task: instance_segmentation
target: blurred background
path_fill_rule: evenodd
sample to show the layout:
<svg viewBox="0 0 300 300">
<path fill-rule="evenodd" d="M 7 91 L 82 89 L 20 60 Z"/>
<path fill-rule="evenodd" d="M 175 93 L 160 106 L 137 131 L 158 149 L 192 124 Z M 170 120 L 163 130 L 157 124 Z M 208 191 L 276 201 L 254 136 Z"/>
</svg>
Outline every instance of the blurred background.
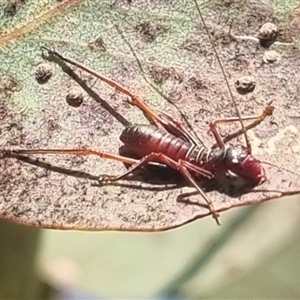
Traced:
<svg viewBox="0 0 300 300">
<path fill-rule="evenodd" d="M 213 299 L 217 298 L 254 299 L 298 299 L 300 295 L 300 236 L 298 229 L 300 222 L 299 196 L 244 208 L 234 209 L 221 215 L 222 226 L 217 226 L 212 218 L 206 218 L 178 229 L 160 233 L 80 232 L 41 230 L 1 222 L 1 246 L 0 299 L 8 299 L 7 295 L 14 295 L 16 299 L 41 299 L 103 299 L 126 298 L 169 299 Z"/>
</svg>

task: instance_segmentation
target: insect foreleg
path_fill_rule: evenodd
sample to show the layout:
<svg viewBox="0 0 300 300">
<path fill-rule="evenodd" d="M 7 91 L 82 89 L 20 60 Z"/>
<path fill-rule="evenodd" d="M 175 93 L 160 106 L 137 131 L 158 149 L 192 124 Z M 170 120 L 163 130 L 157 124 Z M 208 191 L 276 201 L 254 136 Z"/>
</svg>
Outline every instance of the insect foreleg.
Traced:
<svg viewBox="0 0 300 300">
<path fill-rule="evenodd" d="M 242 129 L 236 131 L 228 135 L 223 139 L 221 137 L 217 128 L 217 125 L 226 123 L 235 122 L 239 122 L 240 118 L 236 117 L 227 118 L 221 119 L 216 120 L 210 123 L 210 130 L 214 136 L 216 140 L 216 146 L 223 147 L 224 147 L 224 144 L 233 139 L 244 133 L 244 129 L 247 131 L 257 126 L 262 122 L 266 119 L 265 118 L 272 115 L 274 110 L 274 106 L 272 106 L 269 104 L 260 115 L 242 116 L 241 119 L 244 121 L 254 120 L 254 121 L 246 126 Z M 251 151 L 251 146 L 249 143 L 247 146 L 250 151 Z"/>
<path fill-rule="evenodd" d="M 265 120 L 266 118 L 267 117 L 272 115 L 274 110 L 274 107 L 270 105 L 268 105 L 264 110 L 262 114 L 254 116 L 242 117 L 242 120 L 256 120 L 251 123 L 245 126 L 245 130 L 247 131 L 257 126 Z M 223 139 L 223 142 L 226 143 L 234 138 L 238 137 L 239 135 L 243 134 L 243 130 L 241 129 L 228 135 Z M 238 121 L 238 120 L 239 119 L 235 120 Z"/>
</svg>

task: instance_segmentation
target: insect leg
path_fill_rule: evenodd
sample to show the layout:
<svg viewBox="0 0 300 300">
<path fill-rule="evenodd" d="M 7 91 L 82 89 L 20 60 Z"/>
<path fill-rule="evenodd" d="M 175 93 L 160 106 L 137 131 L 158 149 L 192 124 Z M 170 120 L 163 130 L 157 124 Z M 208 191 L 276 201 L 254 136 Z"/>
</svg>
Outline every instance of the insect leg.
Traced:
<svg viewBox="0 0 300 300">
<path fill-rule="evenodd" d="M 215 219 L 218 225 L 220 225 L 220 223 L 218 219 L 219 215 L 215 210 L 213 204 L 211 200 L 200 187 L 192 176 L 189 170 L 189 166 L 186 161 L 182 160 L 179 160 L 178 163 L 178 169 L 189 182 L 195 187 L 198 192 L 204 199 L 206 201 L 211 213 L 212 213 L 213 218 Z"/>
<path fill-rule="evenodd" d="M 141 110 L 142 110 L 144 114 L 149 115 L 165 128 L 166 131 L 176 136 L 177 137 L 182 137 L 191 142 L 192 144 L 200 146 L 197 140 L 190 133 L 185 127 L 182 123 L 177 121 L 167 114 L 148 105 L 137 97 L 133 97 L 131 100 L 131 104 L 136 106 Z"/>
<path fill-rule="evenodd" d="M 132 164 L 130 168 L 123 173 L 119 175 L 115 176 L 104 176 L 99 179 L 100 182 L 112 182 L 116 181 L 121 180 L 139 168 L 143 167 L 150 163 L 151 162 L 158 162 L 167 164 L 170 167 L 177 169 L 176 165 L 176 161 L 172 160 L 172 165 L 171 164 L 161 160 L 161 157 L 166 155 L 164 155 L 159 153 L 151 153 L 136 161 L 136 163 Z M 209 179 L 213 178 L 213 174 L 211 172 L 192 164 L 188 162 L 185 163 L 186 167 L 190 169 L 190 171 L 196 172 L 197 173 L 204 177 Z M 171 159 L 166 156 L 169 162 Z"/>
<path fill-rule="evenodd" d="M 124 87 L 103 75 L 89 68 L 78 62 L 77 61 L 66 57 L 57 51 L 46 47 L 45 46 L 41 46 L 41 50 L 46 50 L 50 56 L 51 55 L 58 57 L 61 60 L 66 62 L 79 68 L 94 76 L 114 88 L 130 97 L 133 97 L 134 95 Z"/>
<path fill-rule="evenodd" d="M 217 128 L 218 124 L 234 122 L 240 121 L 240 118 L 237 117 L 231 117 L 233 118 L 229 118 L 219 119 L 210 123 L 210 130 L 213 134 L 219 147 L 224 147 L 225 143 L 226 143 L 236 137 L 244 133 L 243 129 L 238 130 L 235 132 L 226 136 L 224 139 L 222 139 Z M 254 121 L 243 128 L 247 131 L 257 126 L 262 122 L 266 119 L 265 118 L 272 115 L 274 110 L 274 106 L 272 106 L 269 104 L 260 115 L 242 116 L 241 119 L 244 121 L 254 120 Z M 251 152 L 251 145 L 247 143 L 247 147 Z"/>
<path fill-rule="evenodd" d="M 66 57 L 57 51 L 53 49 L 48 48 L 44 46 L 40 46 L 42 50 L 46 50 L 48 53 L 48 55 L 51 55 L 55 56 L 61 60 L 66 62 L 79 68 L 94 76 L 114 88 L 118 91 L 130 97 L 130 98 L 131 99 L 135 98 L 135 95 L 131 93 L 131 92 L 121 85 L 109 78 L 89 68 L 78 62 L 77 61 Z M 150 113 L 146 113 L 143 111 L 145 115 L 145 116 L 149 121 L 152 124 L 156 124 L 154 125 L 158 126 L 157 117 L 154 117 L 154 112 Z M 129 100 L 128 102 L 131 103 L 131 101 Z"/>
<path fill-rule="evenodd" d="M 195 172 L 201 175 L 210 178 L 214 176 L 210 172 L 199 167 L 193 166 L 187 162 L 183 160 L 176 161 L 161 153 L 152 153 L 144 157 L 130 168 L 124 173 L 118 176 L 106 176 L 99 179 L 100 183 L 108 183 L 113 181 L 117 181 L 123 178 L 135 170 L 144 166 L 145 166 L 151 162 L 155 162 L 162 163 L 174 169 L 179 171 L 188 181 L 191 185 L 195 187 L 199 194 L 203 197 L 207 204 L 209 209 L 212 214 L 218 225 L 220 225 L 218 220 L 219 214 L 215 210 L 213 204 L 211 200 L 199 186 L 195 180 L 192 176 L 190 172 L 191 171 Z"/>
<path fill-rule="evenodd" d="M 257 126 L 264 121 L 267 117 L 272 115 L 274 110 L 274 107 L 270 105 L 268 105 L 260 115 L 244 117 L 242 117 L 242 120 L 256 120 L 251 123 L 245 126 L 245 130 L 247 131 Z M 226 143 L 234 138 L 244 133 L 243 132 L 240 128 L 240 130 L 226 136 L 223 140 L 224 143 Z M 235 120 L 238 121 L 238 120 L 239 119 Z"/>
<path fill-rule="evenodd" d="M 96 151 L 91 149 L 85 148 L 82 149 L 33 149 L 5 150 L 0 151 L 1 155 L 0 157 L 3 158 L 10 157 L 14 158 L 13 157 L 17 158 L 19 154 L 20 155 L 48 154 L 52 154 L 73 155 L 80 155 L 84 156 L 89 155 L 95 155 L 105 159 L 110 159 L 119 161 L 128 164 L 133 165 L 140 161 L 138 160 L 137 160 L 123 156 L 108 153 L 101 151 Z"/>
<path fill-rule="evenodd" d="M 188 131 L 181 123 L 176 121 L 169 116 L 159 111 L 154 108 L 147 105 L 141 100 L 124 87 L 116 82 L 93 70 L 72 59 L 66 57 L 57 51 L 48 48 L 42 45 L 41 49 L 47 51 L 49 55 L 55 56 L 64 61 L 81 69 L 94 76 L 102 81 L 106 83 L 120 92 L 130 97 L 129 103 L 138 107 L 144 114 L 151 124 L 154 124 L 159 127 L 159 124 L 163 126 L 167 131 L 175 135 L 175 136 L 184 137 L 192 143 L 198 145 L 197 141 Z"/>
</svg>

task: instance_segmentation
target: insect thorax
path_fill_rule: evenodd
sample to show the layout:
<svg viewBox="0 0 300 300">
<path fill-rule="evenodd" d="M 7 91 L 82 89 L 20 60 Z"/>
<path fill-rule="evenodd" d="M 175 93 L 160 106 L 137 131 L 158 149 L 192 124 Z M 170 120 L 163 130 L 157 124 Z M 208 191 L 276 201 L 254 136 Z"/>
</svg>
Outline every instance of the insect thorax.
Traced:
<svg viewBox="0 0 300 300">
<path fill-rule="evenodd" d="M 218 173 L 222 173 L 226 172 L 231 169 L 235 169 L 243 166 L 243 161 L 247 158 L 249 154 L 245 148 L 241 147 L 227 146 L 223 148 L 218 147 L 209 149 L 202 147 L 200 148 L 196 147 L 189 153 L 188 157 L 190 161 L 196 163 L 205 169 L 210 171 L 216 175 Z"/>
</svg>

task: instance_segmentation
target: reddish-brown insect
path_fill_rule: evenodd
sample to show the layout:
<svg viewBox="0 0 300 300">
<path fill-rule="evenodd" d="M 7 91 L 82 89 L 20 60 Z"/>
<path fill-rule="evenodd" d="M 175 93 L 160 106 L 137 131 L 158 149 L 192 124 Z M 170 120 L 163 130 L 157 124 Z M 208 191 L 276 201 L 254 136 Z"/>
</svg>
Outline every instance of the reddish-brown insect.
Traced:
<svg viewBox="0 0 300 300">
<path fill-rule="evenodd" d="M 213 42 L 211 41 L 232 98 L 238 117 L 219 119 L 210 123 L 210 130 L 216 141 L 215 146 L 209 149 L 203 146 L 197 139 L 184 125 L 165 113 L 148 105 L 121 85 L 86 67 L 75 61 L 65 57 L 58 52 L 42 46 L 42 50 L 46 50 L 49 54 L 78 67 L 103 81 L 118 91 L 123 93 L 129 97 L 128 103 L 137 107 L 145 114 L 151 125 L 130 125 L 126 126 L 120 137 L 125 146 L 141 159 L 135 159 L 124 156 L 88 149 L 28 149 L 5 151 L 3 156 L 12 157 L 22 154 L 63 154 L 86 155 L 96 155 L 102 158 L 113 159 L 132 166 L 122 174 L 115 176 L 107 176 L 99 178 L 100 183 L 107 183 L 120 180 L 137 169 L 153 162 L 163 164 L 179 171 L 204 199 L 207 207 L 218 224 L 218 214 L 215 209 L 213 202 L 205 193 L 197 182 L 196 178 L 201 177 L 208 179 L 217 179 L 222 175 L 232 172 L 245 180 L 254 187 L 266 180 L 266 173 L 259 160 L 252 155 L 250 143 L 247 138 L 246 131 L 256 126 L 273 113 L 274 108 L 270 105 L 266 107 L 262 114 L 253 116 L 241 116 L 230 89 L 217 52 L 214 47 Z M 230 122 L 241 122 L 242 129 L 229 135 L 224 140 L 219 133 L 217 125 Z M 226 143 L 241 134 L 245 135 L 246 147 L 235 147 L 226 145 Z M 207 28 L 197 3 L 195 2 L 205 28 Z M 243 125 L 243 120 L 254 120 L 247 126 Z"/>
</svg>

